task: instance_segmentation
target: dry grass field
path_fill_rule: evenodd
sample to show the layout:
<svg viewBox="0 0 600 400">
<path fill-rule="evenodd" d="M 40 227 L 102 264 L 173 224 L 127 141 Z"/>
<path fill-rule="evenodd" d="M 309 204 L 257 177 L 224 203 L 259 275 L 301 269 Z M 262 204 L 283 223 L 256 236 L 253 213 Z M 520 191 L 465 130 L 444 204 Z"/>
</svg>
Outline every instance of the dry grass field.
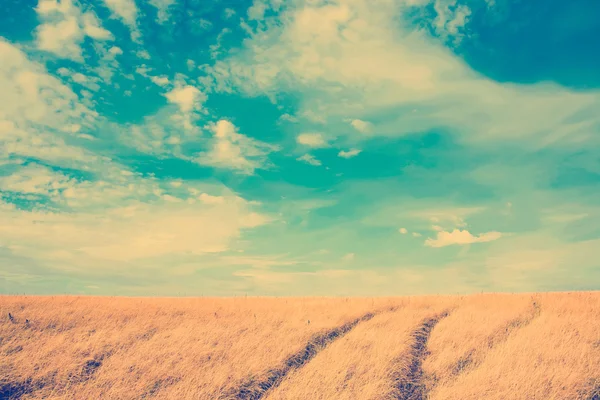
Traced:
<svg viewBox="0 0 600 400">
<path fill-rule="evenodd" d="M 214 298 L 190 299 L 0 296 L 0 399 L 281 399 L 398 399 L 402 400 L 491 399 L 600 399 L 600 291 L 544 294 L 494 294 L 463 296 L 384 298 Z"/>
</svg>

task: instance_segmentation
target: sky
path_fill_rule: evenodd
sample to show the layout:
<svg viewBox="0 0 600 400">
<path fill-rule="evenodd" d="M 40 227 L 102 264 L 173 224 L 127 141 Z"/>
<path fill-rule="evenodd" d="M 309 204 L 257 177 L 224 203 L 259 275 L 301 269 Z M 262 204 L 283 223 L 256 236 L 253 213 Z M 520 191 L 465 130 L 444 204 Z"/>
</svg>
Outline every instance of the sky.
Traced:
<svg viewBox="0 0 600 400">
<path fill-rule="evenodd" d="M 398 295 L 587 290 L 600 290 L 600 42 L 600 3 L 594 0 L 557 1 L 493 0 L 147 0 L 39 0 L 6 0 L 0 9 L 0 293 L 172 296 Z"/>
</svg>

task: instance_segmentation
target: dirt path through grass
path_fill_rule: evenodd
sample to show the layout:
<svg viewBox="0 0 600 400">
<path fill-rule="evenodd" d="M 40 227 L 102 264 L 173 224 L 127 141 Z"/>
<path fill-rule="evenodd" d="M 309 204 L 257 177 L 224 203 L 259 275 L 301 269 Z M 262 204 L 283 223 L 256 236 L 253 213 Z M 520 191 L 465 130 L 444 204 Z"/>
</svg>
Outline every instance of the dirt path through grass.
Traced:
<svg viewBox="0 0 600 400">
<path fill-rule="evenodd" d="M 405 356 L 410 359 L 407 370 L 398 371 L 394 376 L 396 389 L 394 395 L 395 399 L 400 400 L 422 400 L 426 399 L 426 383 L 422 367 L 422 363 L 427 355 L 427 343 L 433 329 L 438 322 L 449 315 L 448 311 L 427 319 L 414 330 L 412 335 L 415 340 L 409 351 Z"/>
<path fill-rule="evenodd" d="M 278 386 L 281 381 L 292 371 L 300 368 L 306 364 L 329 344 L 345 335 L 361 322 L 369 320 L 374 317 L 375 313 L 368 313 L 359 318 L 321 334 L 317 335 L 310 340 L 301 351 L 289 357 L 281 367 L 269 371 L 264 378 L 245 382 L 233 391 L 225 394 L 221 399 L 234 400 L 256 400 L 260 399 L 270 390 Z"/>
</svg>

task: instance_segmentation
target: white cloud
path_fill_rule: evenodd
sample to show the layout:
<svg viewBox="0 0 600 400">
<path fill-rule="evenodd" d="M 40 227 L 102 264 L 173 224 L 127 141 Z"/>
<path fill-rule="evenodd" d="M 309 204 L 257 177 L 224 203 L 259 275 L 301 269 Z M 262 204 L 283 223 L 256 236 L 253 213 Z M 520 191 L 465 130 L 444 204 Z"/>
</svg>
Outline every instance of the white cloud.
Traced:
<svg viewBox="0 0 600 400">
<path fill-rule="evenodd" d="M 150 80 L 157 85 L 160 86 L 164 87 L 170 84 L 170 83 L 169 79 L 165 76 L 152 76 L 151 75 Z M 190 111 L 193 106 L 195 94 L 192 91 L 192 99 L 190 107 L 189 105 Z M 180 103 L 179 106 L 183 112 L 187 105 L 188 104 L 184 104 L 183 108 Z M 167 97 L 168 98 L 170 102 L 175 102 L 173 101 Z M 198 93 L 197 91 L 196 94 Z"/>
<path fill-rule="evenodd" d="M 202 95 L 199 89 L 193 86 L 186 85 L 188 86 L 178 87 L 165 94 L 165 96 L 169 102 L 173 103 L 179 106 L 182 112 L 187 113 L 191 111 L 198 106 L 199 102 L 203 99 Z"/>
<path fill-rule="evenodd" d="M 71 78 L 74 82 L 79 83 L 81 84 L 86 82 L 87 81 L 87 77 L 84 75 L 80 73 L 74 73 Z"/>
<path fill-rule="evenodd" d="M 301 161 L 309 164 L 315 166 L 320 166 L 322 165 L 321 161 L 320 161 L 313 156 L 309 154 L 306 154 L 302 156 L 297 158 L 298 161 Z"/>
<path fill-rule="evenodd" d="M 108 51 L 108 53 L 114 56 L 118 55 L 122 55 L 123 53 L 122 49 L 116 46 L 112 46 Z"/>
<path fill-rule="evenodd" d="M 152 58 L 147 50 L 140 50 L 136 52 L 137 57 L 138 57 L 142 59 L 149 60 Z"/>
<path fill-rule="evenodd" d="M 46 23 L 39 26 L 37 32 L 37 44 L 39 49 L 53 53 L 60 57 L 67 58 L 71 58 L 75 60 L 82 60 L 82 52 L 80 45 L 84 36 L 77 22 L 76 18 L 72 17 L 68 17 L 57 23 Z"/>
<path fill-rule="evenodd" d="M 70 178 L 60 173 L 55 172 L 47 168 L 37 165 L 30 165 L 19 168 L 16 172 L 10 175 L 0 177 L 0 191 L 4 191 L 15 192 L 23 194 L 33 194 L 48 195 L 67 188 L 71 186 Z"/>
<path fill-rule="evenodd" d="M 415 237 L 420 237 L 422 236 L 421 233 L 417 232 L 412 232 L 412 236 Z"/>
<path fill-rule="evenodd" d="M 150 4 L 156 8 L 157 8 L 157 21 L 159 24 L 163 24 L 169 20 L 170 14 L 169 10 L 176 2 L 176 0 L 150 0 Z"/>
<path fill-rule="evenodd" d="M 327 143 L 323 137 L 321 133 L 302 133 L 296 137 L 297 143 L 306 146 L 310 147 L 317 148 L 327 147 Z"/>
<path fill-rule="evenodd" d="M 84 33 L 88 36 L 94 39 L 99 40 L 108 40 L 114 38 L 111 32 L 101 27 L 100 22 L 94 14 L 88 12 L 83 15 L 83 21 L 82 21 Z"/>
<path fill-rule="evenodd" d="M 83 60 L 81 44 L 86 35 L 94 39 L 101 40 L 107 40 L 112 38 L 112 34 L 101 26 L 95 15 L 90 12 L 83 14 L 79 8 L 70 0 L 64 0 L 59 3 L 55 0 L 40 0 L 36 9 L 37 14 L 43 23 L 38 26 L 36 35 L 37 37 L 37 45 L 39 49 L 50 52 L 62 58 L 69 58 L 79 62 Z"/>
<path fill-rule="evenodd" d="M 437 15 L 433 23 L 436 31 L 439 35 L 445 38 L 449 36 L 453 38 L 455 43 L 459 42 L 462 38 L 462 31 L 468 20 L 468 18 L 471 14 L 471 11 L 465 4 L 457 5 L 457 0 L 436 0 L 434 3 L 434 8 L 437 14 Z"/>
<path fill-rule="evenodd" d="M 600 117 L 593 110 L 600 108 L 600 95 L 595 92 L 576 92 L 546 83 L 524 86 L 498 83 L 475 73 L 458 57 L 437 41 L 401 21 L 408 6 L 404 3 L 386 2 L 374 7 L 368 0 L 358 0 L 339 4 L 323 4 L 319 2 L 288 2 L 274 20 L 266 19 L 254 29 L 248 28 L 252 34 L 241 50 L 220 61 L 208 69 L 213 78 L 212 89 L 273 96 L 280 91 L 291 92 L 300 100 L 297 115 L 317 115 L 324 122 L 345 120 L 352 114 L 358 123 L 386 111 L 386 120 L 377 123 L 376 135 L 400 135 L 427 130 L 442 126 L 452 129 L 461 139 L 476 143 L 486 140 L 515 140 L 535 146 L 547 145 L 560 141 L 584 141 L 594 137 L 600 123 Z M 442 18 L 446 30 L 457 31 L 465 20 L 467 11 L 458 7 L 454 15 Z M 361 130 L 364 125 L 354 124 Z"/>
<path fill-rule="evenodd" d="M 502 233 L 492 231 L 475 236 L 466 230 L 455 229 L 451 232 L 445 231 L 438 231 L 435 239 L 430 238 L 426 239 L 425 244 L 426 246 L 438 248 L 453 245 L 464 245 L 476 243 L 490 242 L 498 239 L 502 237 Z"/>
<path fill-rule="evenodd" d="M 231 18 L 232 16 L 236 14 L 236 11 L 234 9 L 230 8 L 226 8 L 224 11 L 224 17 L 227 19 Z"/>
<path fill-rule="evenodd" d="M 208 206 L 161 203 L 153 204 L 139 204 L 124 208 L 113 208 L 97 214 L 86 213 L 68 214 L 18 210 L 6 204 L 0 204 L 0 217 L 4 222 L 0 228 L 0 240 L 8 246 L 18 246 L 22 255 L 42 257 L 46 254 L 59 250 L 68 252 L 75 257 L 76 267 L 90 266 L 90 262 L 105 260 L 124 262 L 175 254 L 199 254 L 225 251 L 232 240 L 239 236 L 242 230 L 256 227 L 269 221 L 267 217 L 250 211 L 248 205 L 237 197 L 233 197 L 222 203 Z"/>
<path fill-rule="evenodd" d="M 201 201 L 206 204 L 220 204 L 224 203 L 225 199 L 223 196 L 213 196 L 206 193 L 203 193 L 199 195 L 200 202 Z"/>
<path fill-rule="evenodd" d="M 248 137 L 239 133 L 237 127 L 229 121 L 223 119 L 212 125 L 213 139 L 212 145 L 209 151 L 199 154 L 195 161 L 200 164 L 220 168 L 230 169 L 245 174 L 253 174 L 255 170 L 267 167 L 267 155 L 271 152 L 277 150 L 277 147 Z"/>
<path fill-rule="evenodd" d="M 351 150 L 345 151 L 343 150 L 338 153 L 338 156 L 346 159 L 354 157 L 361 153 L 361 150 L 357 149 L 349 149 Z"/>
<path fill-rule="evenodd" d="M 359 119 L 355 119 L 350 122 L 350 123 L 356 130 L 362 133 L 370 133 L 372 130 L 372 124 L 366 121 L 364 121 Z"/>
<path fill-rule="evenodd" d="M 138 10 L 134 0 L 104 0 L 105 5 L 117 16 L 122 19 L 124 23 L 133 28 L 136 26 L 136 22 L 137 18 Z"/>
<path fill-rule="evenodd" d="M 66 139 L 90 126 L 96 120 L 96 113 L 84 106 L 76 94 L 58 79 L 48 74 L 41 65 L 29 61 L 23 52 L 0 38 L 0 93 L 4 93 L 0 98 L 0 160 L 13 156 L 29 157 L 54 162 L 61 159 L 71 167 L 76 163 L 94 162 L 95 157 L 86 150 L 67 144 Z M 72 131 L 75 126 L 79 127 L 76 132 Z"/>
<path fill-rule="evenodd" d="M 402 227 L 402 228 L 399 229 L 399 232 L 402 234 L 407 234 L 408 232 L 408 230 L 407 229 Z"/>
</svg>

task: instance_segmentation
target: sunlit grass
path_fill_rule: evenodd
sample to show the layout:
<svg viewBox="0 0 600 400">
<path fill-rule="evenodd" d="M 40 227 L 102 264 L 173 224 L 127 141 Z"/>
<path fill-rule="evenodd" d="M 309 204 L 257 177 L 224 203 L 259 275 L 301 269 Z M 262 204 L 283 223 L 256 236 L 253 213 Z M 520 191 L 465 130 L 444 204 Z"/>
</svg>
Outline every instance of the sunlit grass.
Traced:
<svg viewBox="0 0 600 400">
<path fill-rule="evenodd" d="M 45 297 L 1 296 L 0 301 L 0 390 L 23 398 L 137 399 L 141 398 L 194 399 L 243 398 L 242 388 L 271 379 L 272 385 L 259 396 L 267 399 L 400 399 L 409 386 L 436 399 L 591 399 L 593 389 L 600 386 L 600 292 L 565 294 L 491 295 L 396 298 L 204 298 L 161 299 L 155 298 Z M 423 351 L 419 352 L 414 336 L 427 320 L 439 318 L 430 330 Z M 371 312 L 376 314 L 340 331 L 341 326 Z M 302 362 L 285 367 L 293 355 L 303 357 Z M 407 376 L 418 381 L 407 386 Z"/>
</svg>

